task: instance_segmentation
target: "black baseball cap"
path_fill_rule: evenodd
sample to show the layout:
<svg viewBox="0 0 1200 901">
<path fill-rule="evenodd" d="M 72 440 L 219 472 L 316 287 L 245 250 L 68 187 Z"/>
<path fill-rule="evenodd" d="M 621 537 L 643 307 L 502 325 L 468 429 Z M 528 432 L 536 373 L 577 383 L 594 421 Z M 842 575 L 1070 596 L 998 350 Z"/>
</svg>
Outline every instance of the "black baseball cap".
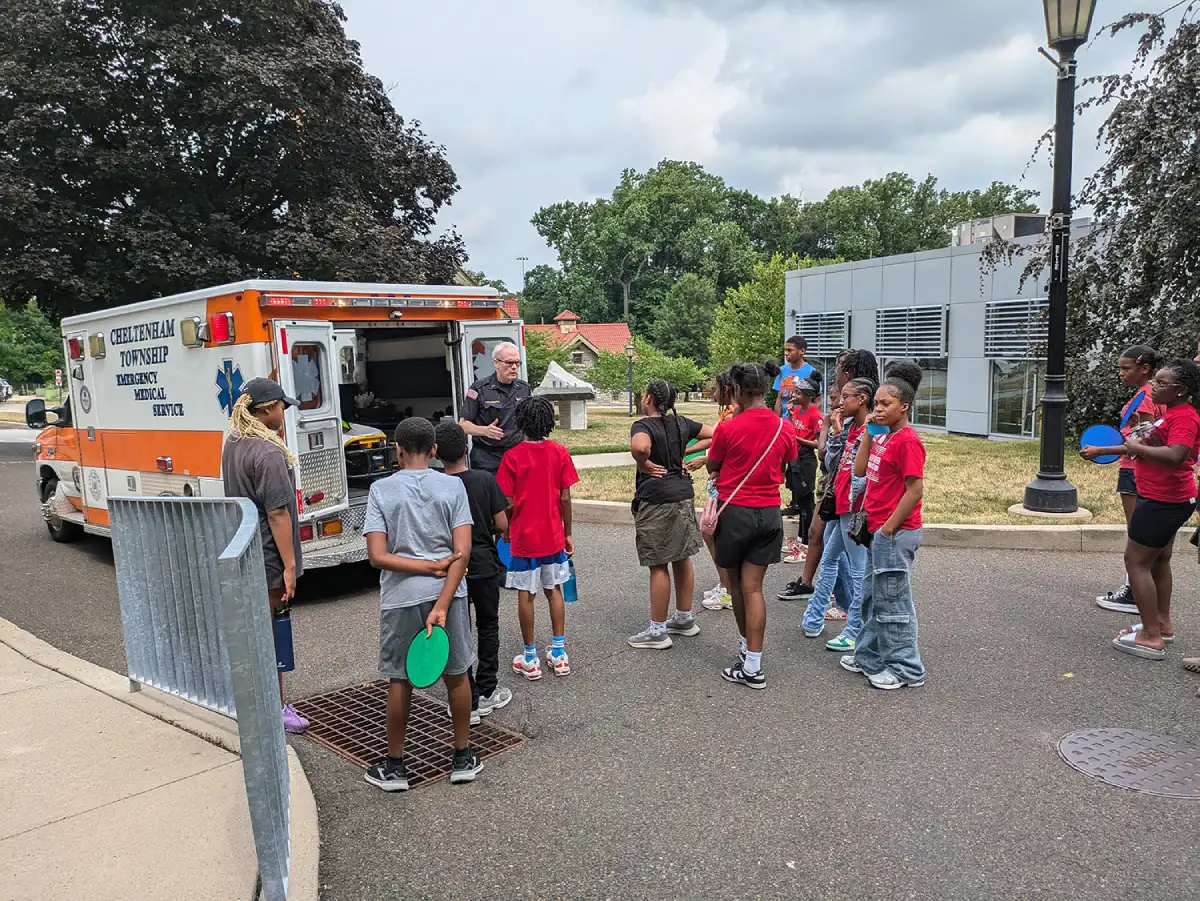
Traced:
<svg viewBox="0 0 1200 901">
<path fill-rule="evenodd" d="M 257 406 L 269 404 L 278 401 L 283 401 L 286 406 L 295 407 L 299 406 L 299 402 L 293 398 L 287 396 L 280 385 L 274 380 L 267 378 L 254 378 L 242 386 L 241 394 L 250 396 L 252 405 Z"/>
</svg>

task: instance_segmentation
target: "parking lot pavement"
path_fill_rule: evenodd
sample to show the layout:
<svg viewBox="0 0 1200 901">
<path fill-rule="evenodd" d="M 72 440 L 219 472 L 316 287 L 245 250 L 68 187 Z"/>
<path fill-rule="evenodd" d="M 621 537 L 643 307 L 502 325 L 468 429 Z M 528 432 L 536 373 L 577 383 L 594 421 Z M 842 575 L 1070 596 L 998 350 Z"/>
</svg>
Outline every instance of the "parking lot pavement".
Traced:
<svg viewBox="0 0 1200 901">
<path fill-rule="evenodd" d="M 528 735 L 524 745 L 491 761 L 473 786 L 439 784 L 394 797 L 366 786 L 355 768 L 304 739 L 294 739 L 316 794 L 321 816 L 323 898 L 333 901 L 380 897 L 689 899 L 694 898 L 1142 899 L 1200 897 L 1200 869 L 1195 866 L 1200 805 L 1123 791 L 1083 777 L 1060 762 L 1054 744 L 1070 730 L 1123 725 L 1200 741 L 1194 678 L 1174 665 L 1180 653 L 1200 652 L 1200 572 L 1193 557 L 1176 560 L 1177 644 L 1165 664 L 1116 655 L 1107 642 L 1130 619 L 1095 608 L 1091 597 L 1120 580 L 1120 558 L 1077 554 L 974 552 L 933 549 L 920 553 L 915 580 L 929 683 L 922 689 L 883 693 L 836 666 L 836 657 L 802 635 L 796 606 L 770 600 L 765 664 L 770 686 L 758 694 L 724 683 L 717 674 L 736 649 L 731 613 L 701 612 L 702 633 L 663 652 L 629 650 L 623 638 L 645 625 L 647 577 L 636 567 L 629 528 L 581 526 L 576 529 L 581 601 L 567 612 L 573 676 L 526 684 L 502 667 L 502 680 L 517 696 L 493 721 Z M 0 447 L 1 615 L 70 652 L 119 671 L 124 663 L 110 552 L 102 541 L 63 547 L 50 544 L 37 520 L 27 461 Z M 293 616 L 298 670 L 288 682 L 297 698 L 375 678 L 378 618 L 375 576 L 367 567 L 307 575 Z M 519 646 L 514 595 L 504 595 L 502 661 Z M 797 568 L 780 565 L 767 576 L 771 596 Z M 699 556 L 697 592 L 713 582 L 711 563 Z M 538 609 L 539 640 L 548 640 L 548 618 Z"/>
</svg>

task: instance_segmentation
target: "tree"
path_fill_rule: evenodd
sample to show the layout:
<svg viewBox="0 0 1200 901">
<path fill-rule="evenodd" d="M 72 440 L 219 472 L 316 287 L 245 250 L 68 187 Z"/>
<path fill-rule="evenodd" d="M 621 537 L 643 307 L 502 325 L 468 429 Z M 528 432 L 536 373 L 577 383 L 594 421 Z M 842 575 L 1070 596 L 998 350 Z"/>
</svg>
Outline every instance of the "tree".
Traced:
<svg viewBox="0 0 1200 901">
<path fill-rule="evenodd" d="M 507 295 L 511 293 L 503 281 L 503 280 L 488 278 L 482 270 L 468 270 L 466 272 L 478 285 L 482 286 L 493 287 L 503 295 Z"/>
<path fill-rule="evenodd" d="M 761 362 L 770 358 L 778 358 L 785 335 L 785 284 L 787 271 L 839 263 L 841 259 L 817 259 L 776 254 L 768 262 L 756 264 L 753 277 L 749 282 L 727 292 L 723 302 L 717 310 L 710 340 L 710 367 L 723 367 L 736 362 Z"/>
<path fill-rule="evenodd" d="M 711 279 L 688 272 L 673 284 L 657 311 L 651 333 L 656 347 L 668 355 L 687 357 L 694 347 L 700 351 L 694 358 L 702 368 L 708 362 L 708 339 L 713 327 L 718 299 L 717 286 Z"/>
<path fill-rule="evenodd" d="M 569 362 L 570 356 L 566 348 L 551 342 L 548 336 L 543 332 L 527 328 L 524 333 L 526 360 L 529 383 L 535 387 L 541 383 L 551 362 L 566 366 Z"/>
<path fill-rule="evenodd" d="M 549 265 L 541 264 L 526 271 L 523 290 L 518 296 L 518 308 L 522 319 L 529 323 L 536 324 L 550 323 L 561 310 L 565 291 L 563 274 Z"/>
<path fill-rule="evenodd" d="M 667 380 L 681 392 L 703 381 L 704 373 L 691 358 L 683 357 L 671 357 L 644 340 L 635 336 L 632 343 L 635 349 L 633 372 L 633 387 L 635 393 L 642 393 L 650 380 L 660 378 Z M 623 354 L 601 351 L 597 361 L 588 374 L 589 381 L 597 388 L 608 391 L 622 391 L 628 388 L 628 358 Z"/>
<path fill-rule="evenodd" d="M 0 301 L 0 376 L 18 384 L 43 385 L 53 380 L 55 370 L 64 368 L 61 337 L 58 330 L 35 301 L 29 300 L 24 307 L 12 310 Z"/>
<path fill-rule="evenodd" d="M 202 0 L 173 4 L 128 3 L 117 0 L 5 1 L 0 49 L 0 294 L 12 298 L 35 297 L 54 316 L 258 276 L 434 282 L 448 281 L 464 256 L 461 239 L 453 232 L 431 239 L 439 212 L 459 187 L 442 149 L 394 111 L 380 82 L 363 71 L 358 45 L 345 37 L 341 7 L 324 0 Z"/>
</svg>

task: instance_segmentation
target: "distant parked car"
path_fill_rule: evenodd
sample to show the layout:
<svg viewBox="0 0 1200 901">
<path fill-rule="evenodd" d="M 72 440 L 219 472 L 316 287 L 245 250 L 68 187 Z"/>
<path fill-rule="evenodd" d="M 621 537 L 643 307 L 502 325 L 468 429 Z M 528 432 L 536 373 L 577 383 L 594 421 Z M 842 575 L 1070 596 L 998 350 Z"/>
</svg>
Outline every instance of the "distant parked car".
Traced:
<svg viewBox="0 0 1200 901">
<path fill-rule="evenodd" d="M 0 377 L 0 402 L 6 402 L 13 396 L 13 388 L 7 381 Z"/>
</svg>

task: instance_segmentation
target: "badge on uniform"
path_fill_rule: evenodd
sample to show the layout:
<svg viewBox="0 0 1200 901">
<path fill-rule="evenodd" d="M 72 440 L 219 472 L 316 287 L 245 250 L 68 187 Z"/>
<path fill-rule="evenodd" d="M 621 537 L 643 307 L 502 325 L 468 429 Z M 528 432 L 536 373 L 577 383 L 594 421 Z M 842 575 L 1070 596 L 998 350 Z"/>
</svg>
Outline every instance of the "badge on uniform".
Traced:
<svg viewBox="0 0 1200 901">
<path fill-rule="evenodd" d="M 478 392 L 471 388 L 466 389 L 466 397 L 473 400 L 478 398 Z"/>
</svg>

